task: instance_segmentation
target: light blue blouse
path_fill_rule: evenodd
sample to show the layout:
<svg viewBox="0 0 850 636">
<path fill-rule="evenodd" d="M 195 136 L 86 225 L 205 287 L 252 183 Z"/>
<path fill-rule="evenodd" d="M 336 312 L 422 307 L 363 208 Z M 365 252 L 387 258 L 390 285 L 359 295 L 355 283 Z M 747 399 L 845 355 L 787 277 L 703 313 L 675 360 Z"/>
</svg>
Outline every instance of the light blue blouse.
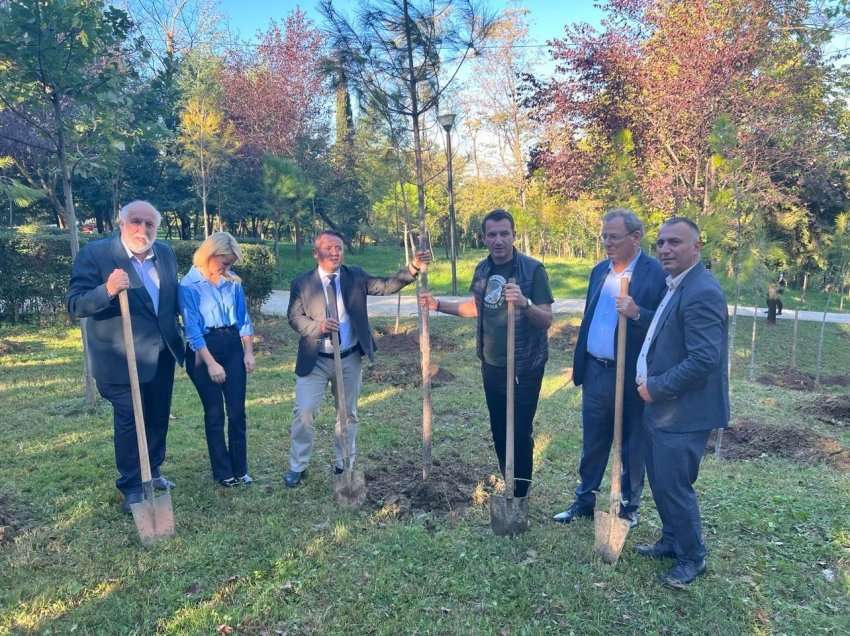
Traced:
<svg viewBox="0 0 850 636">
<path fill-rule="evenodd" d="M 244 290 L 240 282 L 223 279 L 216 286 L 193 266 L 180 282 L 179 293 L 179 304 L 183 320 L 186 338 L 191 349 L 197 351 L 206 347 L 204 335 L 214 328 L 233 326 L 238 329 L 240 336 L 249 336 L 254 334 L 253 327 L 248 311 Z"/>
</svg>

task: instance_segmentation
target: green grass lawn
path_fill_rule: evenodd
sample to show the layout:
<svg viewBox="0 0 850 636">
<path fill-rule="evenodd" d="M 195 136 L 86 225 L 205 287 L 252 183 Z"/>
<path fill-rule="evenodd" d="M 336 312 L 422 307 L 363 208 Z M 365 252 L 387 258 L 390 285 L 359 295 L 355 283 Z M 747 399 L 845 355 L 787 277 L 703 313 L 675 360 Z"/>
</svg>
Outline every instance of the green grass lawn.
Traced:
<svg viewBox="0 0 850 636">
<path fill-rule="evenodd" d="M 750 321 L 740 319 L 733 386 L 733 416 L 760 423 L 779 442 L 747 461 L 706 457 L 698 484 L 709 551 L 709 571 L 693 588 L 679 594 L 656 586 L 655 577 L 666 565 L 634 556 L 631 545 L 655 539 L 660 523 L 648 493 L 640 526 L 631 533 L 617 567 L 603 564 L 592 555 L 593 527 L 584 520 L 562 528 L 548 520 L 568 503 L 576 483 L 580 446 L 580 392 L 567 381 L 571 358 L 563 332 L 578 319 L 558 319 L 536 424 L 536 461 L 530 532 L 512 540 L 492 536 L 485 494 L 450 512 L 398 512 L 398 497 L 351 512 L 335 506 L 330 485 L 331 404 L 321 410 L 312 470 L 301 488 L 287 491 L 282 485 L 293 396 L 295 337 L 282 320 L 259 320 L 258 369 L 249 382 L 249 459 L 255 486 L 221 490 L 211 480 L 197 395 L 184 373 L 178 372 L 165 473 L 179 484 L 173 495 L 178 537 L 148 550 L 140 547 L 132 520 L 118 511 L 109 407 L 103 404 L 92 415 L 82 412 L 79 330 L 68 327 L 0 327 L 0 449 L 0 526 L 6 526 L 7 539 L 0 544 L 0 634 L 715 634 L 850 634 L 850 426 L 829 425 L 814 412 L 830 395 L 848 397 L 846 386 L 806 392 L 746 381 Z M 495 467 L 470 322 L 444 318 L 433 320 L 437 346 L 433 360 L 456 379 L 434 390 L 434 476 L 465 473 L 486 486 Z M 383 467 L 411 480 L 419 459 L 419 389 L 401 386 L 415 369 L 418 353 L 391 355 L 385 345 L 374 370 L 367 370 L 360 405 L 362 463 L 370 474 Z M 786 360 L 791 325 L 760 330 L 757 376 Z M 850 364 L 850 328 L 828 325 L 825 374 L 846 374 Z M 799 361 L 803 371 L 813 371 L 817 327 L 803 324 Z"/>
<path fill-rule="evenodd" d="M 594 262 L 589 260 L 549 257 L 544 259 L 555 299 L 582 298 L 586 295 L 587 279 Z M 347 263 L 358 265 L 376 275 L 385 275 L 397 270 L 404 262 L 404 252 L 399 248 L 381 245 L 367 246 L 364 252 L 347 251 L 345 257 Z M 276 281 L 277 288 L 288 289 L 293 278 L 315 266 L 310 249 L 305 247 L 300 260 L 296 260 L 294 245 L 281 243 L 281 260 Z M 451 289 L 451 274 L 450 263 L 442 249 L 438 247 L 435 256 L 436 260 L 430 269 L 429 286 L 439 294 L 448 294 Z M 786 309 L 792 311 L 796 308 L 808 310 L 821 311 L 826 307 L 827 295 L 817 290 L 808 290 L 805 302 L 801 302 L 800 290 L 788 288 L 782 298 Z M 459 295 L 467 294 L 475 265 L 488 253 L 483 250 L 466 250 L 459 259 L 457 269 Z M 734 302 L 735 283 L 721 272 L 715 271 L 730 303 Z M 760 295 L 744 292 L 742 296 L 742 304 L 765 307 L 766 300 Z M 839 298 L 833 296 L 829 311 L 838 312 Z M 845 311 L 850 310 L 845 298 Z"/>
</svg>

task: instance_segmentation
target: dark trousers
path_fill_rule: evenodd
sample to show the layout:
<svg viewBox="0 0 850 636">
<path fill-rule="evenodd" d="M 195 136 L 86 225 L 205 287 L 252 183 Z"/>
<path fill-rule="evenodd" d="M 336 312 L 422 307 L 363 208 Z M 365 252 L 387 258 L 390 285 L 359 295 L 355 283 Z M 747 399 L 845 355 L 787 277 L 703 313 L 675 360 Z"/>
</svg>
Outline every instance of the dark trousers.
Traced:
<svg viewBox="0 0 850 636">
<path fill-rule="evenodd" d="M 207 367 L 193 351 L 187 348 L 186 363 L 187 371 L 198 392 L 203 406 L 206 438 L 213 476 L 216 481 L 235 477 L 239 478 L 247 473 L 246 419 L 245 406 L 247 376 L 244 364 L 244 351 L 238 331 L 234 328 L 213 330 L 204 337 L 212 357 L 225 369 L 226 379 L 224 383 L 216 384 L 210 378 Z M 225 411 L 227 416 L 227 443 L 225 439 Z"/>
<path fill-rule="evenodd" d="M 595 493 L 600 487 L 609 458 L 613 437 L 615 405 L 616 367 L 612 365 L 607 367 L 588 356 L 585 377 L 582 386 L 582 426 L 583 430 L 582 449 L 579 471 L 581 481 L 575 492 L 576 503 L 583 508 L 592 509 L 595 505 Z M 623 422 L 621 490 L 625 511 L 637 510 L 643 488 L 645 464 L 645 434 L 642 421 L 642 405 L 632 400 L 624 400 Z"/>
<path fill-rule="evenodd" d="M 647 426 L 648 432 L 647 455 L 647 471 L 652 492 L 662 523 L 662 542 L 673 547 L 678 559 L 697 562 L 705 557 L 706 551 L 702 536 L 700 510 L 693 486 L 698 477 L 699 467 L 710 432 L 702 431 L 679 433 L 653 429 L 650 422 Z"/>
<path fill-rule="evenodd" d="M 141 492 L 141 472 L 130 384 L 113 384 L 97 381 L 97 387 L 102 397 L 111 403 L 113 408 L 115 457 L 119 475 L 115 485 L 124 494 Z M 174 377 L 175 359 L 167 348 L 160 352 L 156 373 L 152 381 L 140 384 L 142 404 L 152 477 L 160 477 L 160 467 L 165 458 L 166 444 Z"/>
<path fill-rule="evenodd" d="M 514 392 L 514 417 L 515 497 L 525 497 L 530 486 L 533 467 L 533 422 L 538 402 L 544 371 L 542 367 L 538 370 L 517 376 Z M 506 393 L 507 383 L 506 368 L 482 363 L 482 378 L 490 419 L 491 430 L 501 472 L 504 476 L 506 445 L 506 410 L 507 406 Z"/>
</svg>

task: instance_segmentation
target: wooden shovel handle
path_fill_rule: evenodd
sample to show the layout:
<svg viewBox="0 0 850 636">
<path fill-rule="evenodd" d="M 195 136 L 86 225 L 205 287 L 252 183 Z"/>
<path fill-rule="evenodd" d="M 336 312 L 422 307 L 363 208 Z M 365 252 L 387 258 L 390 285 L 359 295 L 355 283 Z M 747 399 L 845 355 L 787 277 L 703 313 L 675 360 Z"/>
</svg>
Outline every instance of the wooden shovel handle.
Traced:
<svg viewBox="0 0 850 636">
<path fill-rule="evenodd" d="M 507 361 L 506 384 L 506 426 L 505 449 L 505 498 L 513 498 L 515 483 L 514 473 L 515 451 L 514 445 L 515 433 L 514 407 L 515 399 L 515 342 L 516 308 L 513 302 L 506 302 L 507 318 Z M 513 283 L 515 279 L 511 278 L 509 282 Z"/>
<path fill-rule="evenodd" d="M 123 335 L 127 361 L 136 431 L 142 483 L 146 483 L 152 480 L 145 426 L 138 373 L 127 292 L 122 289 L 119 293 L 119 302 L 121 314 Z"/>
<path fill-rule="evenodd" d="M 344 468 L 346 470 L 350 470 L 350 456 L 348 440 L 348 420 L 344 382 L 340 348 L 340 338 L 338 330 L 331 333 L 336 382 L 337 410 L 337 417 L 336 432 L 342 448 Z"/>
<path fill-rule="evenodd" d="M 627 318 L 622 314 L 618 314 L 616 362 L 615 411 L 612 450 L 612 461 L 610 499 L 610 512 L 612 516 L 617 514 L 621 496 L 622 446 L 623 410 L 626 352 Z M 628 295 L 629 278 L 623 275 L 620 279 L 620 296 Z"/>
</svg>

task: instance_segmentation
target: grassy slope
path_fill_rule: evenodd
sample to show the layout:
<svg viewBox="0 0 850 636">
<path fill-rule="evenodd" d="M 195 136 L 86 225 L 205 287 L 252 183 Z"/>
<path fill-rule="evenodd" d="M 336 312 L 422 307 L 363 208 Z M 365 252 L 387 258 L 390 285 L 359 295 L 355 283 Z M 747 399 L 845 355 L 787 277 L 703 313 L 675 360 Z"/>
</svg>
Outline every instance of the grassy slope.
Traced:
<svg viewBox="0 0 850 636">
<path fill-rule="evenodd" d="M 564 529 L 547 521 L 567 503 L 575 483 L 580 446 L 580 393 L 565 381 L 570 355 L 558 349 L 548 367 L 537 424 L 537 458 L 530 533 L 511 541 L 492 537 L 485 505 L 448 518 L 427 515 L 397 519 L 372 509 L 341 511 L 333 502 L 328 475 L 331 429 L 329 405 L 322 409 L 312 472 L 304 486 L 292 492 L 281 486 L 292 402 L 294 338 L 281 321 L 265 321 L 259 328 L 275 336 L 273 353 L 261 344 L 257 372 L 249 383 L 250 461 L 256 485 L 226 492 L 212 487 L 197 397 L 184 373 L 178 373 L 165 474 L 179 482 L 173 497 L 179 536 L 150 551 L 139 548 L 131 520 L 117 511 L 109 409 L 103 404 L 94 416 L 80 413 L 79 333 L 72 328 L 1 329 L 0 338 L 21 350 L 1 357 L 0 499 L 32 527 L 0 547 L 0 633 L 210 634 L 226 624 L 241 634 L 486 633 L 536 634 L 679 633 L 833 634 L 850 632 L 850 477 L 823 465 L 801 466 L 770 457 L 750 462 L 705 460 L 699 483 L 710 557 L 709 574 L 685 594 L 656 587 L 654 577 L 664 565 L 633 556 L 628 546 L 655 538 L 658 520 L 650 499 L 616 569 L 592 558 L 592 524 L 582 521 Z M 435 353 L 436 360 L 458 377 L 453 386 L 435 389 L 435 457 L 447 463 L 456 454 L 475 466 L 494 466 L 469 322 L 438 318 L 434 332 L 464 344 L 460 351 Z M 418 460 L 419 391 L 366 383 L 361 398 L 361 451 L 370 465 Z M 833 435 L 850 448 L 850 430 L 825 426 L 806 411 L 811 395 L 743 381 L 750 322 L 742 318 L 733 400 L 736 415 Z M 845 373 L 850 364 L 850 330 L 830 325 L 826 357 L 829 373 Z M 782 358 L 791 325 L 780 325 L 759 341 L 760 368 L 772 357 Z M 812 370 L 816 328 L 806 328 L 801 366 Z M 377 363 L 391 369 L 399 360 L 384 354 Z M 825 580 L 822 569 L 836 570 L 835 582 Z"/>
</svg>

